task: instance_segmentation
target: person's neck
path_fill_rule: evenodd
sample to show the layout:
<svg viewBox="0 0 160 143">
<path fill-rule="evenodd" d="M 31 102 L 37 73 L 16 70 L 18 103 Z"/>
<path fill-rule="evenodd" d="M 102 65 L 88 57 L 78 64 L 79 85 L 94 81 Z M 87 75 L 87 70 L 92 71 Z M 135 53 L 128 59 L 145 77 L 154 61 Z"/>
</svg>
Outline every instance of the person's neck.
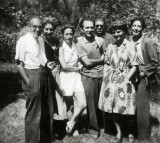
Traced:
<svg viewBox="0 0 160 143">
<path fill-rule="evenodd" d="M 96 36 L 99 37 L 103 37 L 104 36 L 104 32 L 102 33 L 96 33 Z"/>
<path fill-rule="evenodd" d="M 132 38 L 134 42 L 137 42 L 142 36 L 142 34 L 139 35 L 135 36 L 132 37 Z"/>
<path fill-rule="evenodd" d="M 94 40 L 94 36 L 88 37 L 85 36 L 86 40 L 90 42 L 93 42 Z"/>
<path fill-rule="evenodd" d="M 38 41 L 38 37 L 40 36 L 35 37 L 33 33 L 31 31 L 30 33 L 35 40 Z"/>
<path fill-rule="evenodd" d="M 115 43 L 115 45 L 118 47 L 123 43 L 124 39 L 124 38 L 120 40 L 117 40 Z"/>
<path fill-rule="evenodd" d="M 66 42 L 65 40 L 65 42 L 71 49 L 72 46 L 72 42 Z"/>
</svg>

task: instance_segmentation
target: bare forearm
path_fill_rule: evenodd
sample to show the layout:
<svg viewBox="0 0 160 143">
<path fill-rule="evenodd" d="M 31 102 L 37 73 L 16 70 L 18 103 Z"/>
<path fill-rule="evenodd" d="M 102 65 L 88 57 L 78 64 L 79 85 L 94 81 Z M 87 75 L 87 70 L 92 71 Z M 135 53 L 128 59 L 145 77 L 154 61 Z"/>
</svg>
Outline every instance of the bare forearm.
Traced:
<svg viewBox="0 0 160 143">
<path fill-rule="evenodd" d="M 104 63 L 104 60 L 100 59 L 88 59 L 88 61 L 84 64 L 88 67 L 100 65 Z"/>
<path fill-rule="evenodd" d="M 127 76 L 128 79 L 130 79 L 134 73 L 135 73 L 137 68 L 135 67 L 137 66 L 133 66 Z"/>
<path fill-rule="evenodd" d="M 81 69 L 78 67 L 69 65 L 65 64 L 67 65 L 63 65 L 62 68 L 63 69 L 67 71 L 79 71 Z"/>
</svg>

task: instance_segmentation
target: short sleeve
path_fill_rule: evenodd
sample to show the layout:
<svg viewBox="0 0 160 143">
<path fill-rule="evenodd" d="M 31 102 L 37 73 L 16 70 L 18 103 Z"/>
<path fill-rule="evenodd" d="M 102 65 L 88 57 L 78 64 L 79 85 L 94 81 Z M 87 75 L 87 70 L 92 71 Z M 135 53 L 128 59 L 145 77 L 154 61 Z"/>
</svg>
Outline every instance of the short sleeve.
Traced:
<svg viewBox="0 0 160 143">
<path fill-rule="evenodd" d="M 85 56 L 87 56 L 87 52 L 84 48 L 82 44 L 78 43 L 76 45 L 78 57 L 81 58 Z"/>
<path fill-rule="evenodd" d="M 136 46 L 135 43 L 130 42 L 128 43 L 127 44 L 128 55 L 132 66 L 138 65 L 137 58 Z"/>
<path fill-rule="evenodd" d="M 110 63 L 111 55 L 113 51 L 113 47 L 114 48 L 112 44 L 109 44 L 107 48 L 106 47 L 105 56 L 105 63 L 109 64 Z"/>
<path fill-rule="evenodd" d="M 16 52 L 15 59 L 20 61 L 24 61 L 25 59 L 25 48 L 23 38 L 21 38 L 17 41 L 16 48 Z"/>
</svg>

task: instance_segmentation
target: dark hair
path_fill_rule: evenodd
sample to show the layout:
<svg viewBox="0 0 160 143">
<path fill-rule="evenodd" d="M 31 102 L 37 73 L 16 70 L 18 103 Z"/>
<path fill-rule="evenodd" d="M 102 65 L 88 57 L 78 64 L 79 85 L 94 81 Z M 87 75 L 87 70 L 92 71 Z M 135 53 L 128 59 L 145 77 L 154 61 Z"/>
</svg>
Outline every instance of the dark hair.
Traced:
<svg viewBox="0 0 160 143">
<path fill-rule="evenodd" d="M 83 29 L 83 25 L 85 21 L 89 21 L 93 22 L 93 25 L 95 25 L 95 23 L 92 19 L 88 18 L 83 18 L 85 19 L 82 19 L 79 25 L 81 29 Z"/>
<path fill-rule="evenodd" d="M 128 33 L 128 29 L 127 24 L 123 24 L 119 25 L 115 25 L 111 27 L 109 31 L 111 32 L 109 33 L 113 34 L 114 31 L 119 29 L 120 30 L 124 31 L 125 35 L 126 34 Z"/>
<path fill-rule="evenodd" d="M 44 17 L 43 20 L 43 27 L 45 27 L 45 25 L 50 24 L 51 24 L 55 29 L 58 23 L 58 21 L 55 17 L 49 16 L 48 17 Z"/>
<path fill-rule="evenodd" d="M 72 29 L 74 35 L 75 30 L 74 26 L 70 25 L 71 24 L 67 24 L 63 26 L 61 30 L 61 33 L 64 34 L 64 31 L 68 28 Z"/>
<path fill-rule="evenodd" d="M 140 21 L 142 25 L 142 29 L 143 31 L 146 27 L 145 20 L 144 19 L 140 17 L 135 17 L 137 18 L 132 19 L 130 25 L 131 28 L 133 24 L 135 21 Z"/>
</svg>

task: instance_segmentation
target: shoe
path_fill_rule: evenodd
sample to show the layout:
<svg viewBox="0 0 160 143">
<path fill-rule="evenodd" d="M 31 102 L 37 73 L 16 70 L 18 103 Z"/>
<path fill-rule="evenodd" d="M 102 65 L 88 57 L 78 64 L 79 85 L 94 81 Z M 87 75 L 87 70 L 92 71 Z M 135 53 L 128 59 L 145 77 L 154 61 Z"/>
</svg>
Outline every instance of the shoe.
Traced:
<svg viewBox="0 0 160 143">
<path fill-rule="evenodd" d="M 77 131 L 76 129 L 73 133 L 73 137 L 78 137 L 79 135 L 78 129 Z"/>
<path fill-rule="evenodd" d="M 129 134 L 128 137 L 129 143 L 134 143 L 135 141 L 135 139 L 133 135 L 131 134 Z"/>
<path fill-rule="evenodd" d="M 67 122 L 66 131 L 68 135 L 71 135 L 72 134 L 75 124 L 75 122 L 71 123 L 70 121 Z"/>
</svg>

